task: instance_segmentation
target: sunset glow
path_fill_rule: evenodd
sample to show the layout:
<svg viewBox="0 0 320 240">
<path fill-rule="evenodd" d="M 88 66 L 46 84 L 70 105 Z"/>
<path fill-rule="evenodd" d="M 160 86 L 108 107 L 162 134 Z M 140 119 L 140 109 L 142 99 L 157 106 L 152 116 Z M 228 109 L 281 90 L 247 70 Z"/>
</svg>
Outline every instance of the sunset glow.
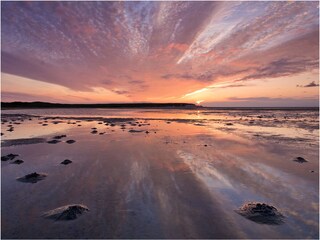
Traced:
<svg viewBox="0 0 320 240">
<path fill-rule="evenodd" d="M 319 98 L 319 2 L 125 2 L 120 2 L 2 2 L 1 30 L 2 42 L 1 55 L 2 64 L 1 83 L 2 101 L 43 101 L 68 103 L 156 102 L 186 102 L 200 104 L 206 106 L 317 106 Z"/>
</svg>

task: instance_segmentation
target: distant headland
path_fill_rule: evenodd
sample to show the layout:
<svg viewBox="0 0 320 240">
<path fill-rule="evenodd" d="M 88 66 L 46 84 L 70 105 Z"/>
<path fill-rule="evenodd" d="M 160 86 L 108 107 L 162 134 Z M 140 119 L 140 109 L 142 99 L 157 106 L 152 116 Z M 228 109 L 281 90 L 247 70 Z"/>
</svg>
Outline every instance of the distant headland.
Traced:
<svg viewBox="0 0 320 240">
<path fill-rule="evenodd" d="M 202 108 L 202 106 L 197 105 L 189 103 L 109 103 L 103 104 L 105 103 L 99 104 L 68 104 L 60 103 L 38 102 L 20 102 L 1 102 L 1 109 L 5 110 L 6 109 L 26 109 L 49 108 L 164 108 L 187 109 L 191 109 Z"/>
</svg>

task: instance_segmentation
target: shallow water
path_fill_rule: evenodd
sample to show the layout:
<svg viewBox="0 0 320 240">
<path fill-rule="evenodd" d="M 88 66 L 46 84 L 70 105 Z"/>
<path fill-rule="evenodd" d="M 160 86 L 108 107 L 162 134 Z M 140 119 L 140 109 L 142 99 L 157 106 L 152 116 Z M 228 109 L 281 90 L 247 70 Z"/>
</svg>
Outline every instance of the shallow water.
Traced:
<svg viewBox="0 0 320 240">
<path fill-rule="evenodd" d="M 2 111 L 2 120 L 9 120 L 2 124 L 2 156 L 11 153 L 17 153 L 24 163 L 17 165 L 10 161 L 2 162 L 1 190 L 2 238 L 277 238 L 318 238 L 319 140 L 318 111 L 262 111 L 156 110 L 56 109 Z M 271 225 L 261 224 L 248 220 L 235 212 L 242 204 L 249 201 L 259 201 L 273 205 L 286 217 L 283 225 Z M 77 219 L 70 221 L 53 221 L 40 216 L 45 212 L 69 204 L 84 204 L 91 210 Z M 45 179 L 34 184 L 18 182 L 17 178 L 36 171 L 49 174 Z M 46 143 L 54 137 L 63 134 L 68 135 L 56 144 Z M 47 141 L 19 141 L 18 146 L 13 140 L 27 138 L 43 139 Z M 301 164 L 292 160 L 299 155 L 309 161 Z M 74 162 L 66 166 L 59 163 L 67 158 Z M 30 114 L 38 117 L 23 117 L 9 114 Z M 139 122 L 142 126 L 131 126 L 128 121 Z M 91 133 L 93 126 L 104 135 Z M 10 120 L 14 128 L 13 132 L 7 131 Z M 105 125 L 109 117 L 116 126 Z M 144 131 L 130 134 L 130 129 Z M 65 143 L 70 139 L 77 140 L 72 144 Z M 122 130 L 120 124 L 125 124 L 126 128 Z M 62 121 L 57 124 L 53 121 Z"/>
</svg>

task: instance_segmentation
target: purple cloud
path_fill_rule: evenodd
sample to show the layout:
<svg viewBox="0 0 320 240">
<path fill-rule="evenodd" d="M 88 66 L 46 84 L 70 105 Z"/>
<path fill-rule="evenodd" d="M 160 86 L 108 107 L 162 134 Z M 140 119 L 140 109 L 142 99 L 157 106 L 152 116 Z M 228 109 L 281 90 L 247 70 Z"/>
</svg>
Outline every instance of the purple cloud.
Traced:
<svg viewBox="0 0 320 240">
<path fill-rule="evenodd" d="M 313 87 L 319 87 L 319 84 L 315 83 L 315 81 L 312 81 L 311 83 L 304 85 L 297 85 L 297 87 L 306 87 L 304 88 Z"/>
</svg>

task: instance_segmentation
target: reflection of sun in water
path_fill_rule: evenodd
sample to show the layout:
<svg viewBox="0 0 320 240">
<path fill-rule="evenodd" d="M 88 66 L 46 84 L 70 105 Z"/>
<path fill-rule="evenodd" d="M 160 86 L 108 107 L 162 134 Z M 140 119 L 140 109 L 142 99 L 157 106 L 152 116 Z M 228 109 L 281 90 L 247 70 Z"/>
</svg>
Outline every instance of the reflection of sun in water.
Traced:
<svg viewBox="0 0 320 240">
<path fill-rule="evenodd" d="M 197 101 L 196 102 L 197 106 L 198 105 L 205 100 L 199 100 Z"/>
</svg>

